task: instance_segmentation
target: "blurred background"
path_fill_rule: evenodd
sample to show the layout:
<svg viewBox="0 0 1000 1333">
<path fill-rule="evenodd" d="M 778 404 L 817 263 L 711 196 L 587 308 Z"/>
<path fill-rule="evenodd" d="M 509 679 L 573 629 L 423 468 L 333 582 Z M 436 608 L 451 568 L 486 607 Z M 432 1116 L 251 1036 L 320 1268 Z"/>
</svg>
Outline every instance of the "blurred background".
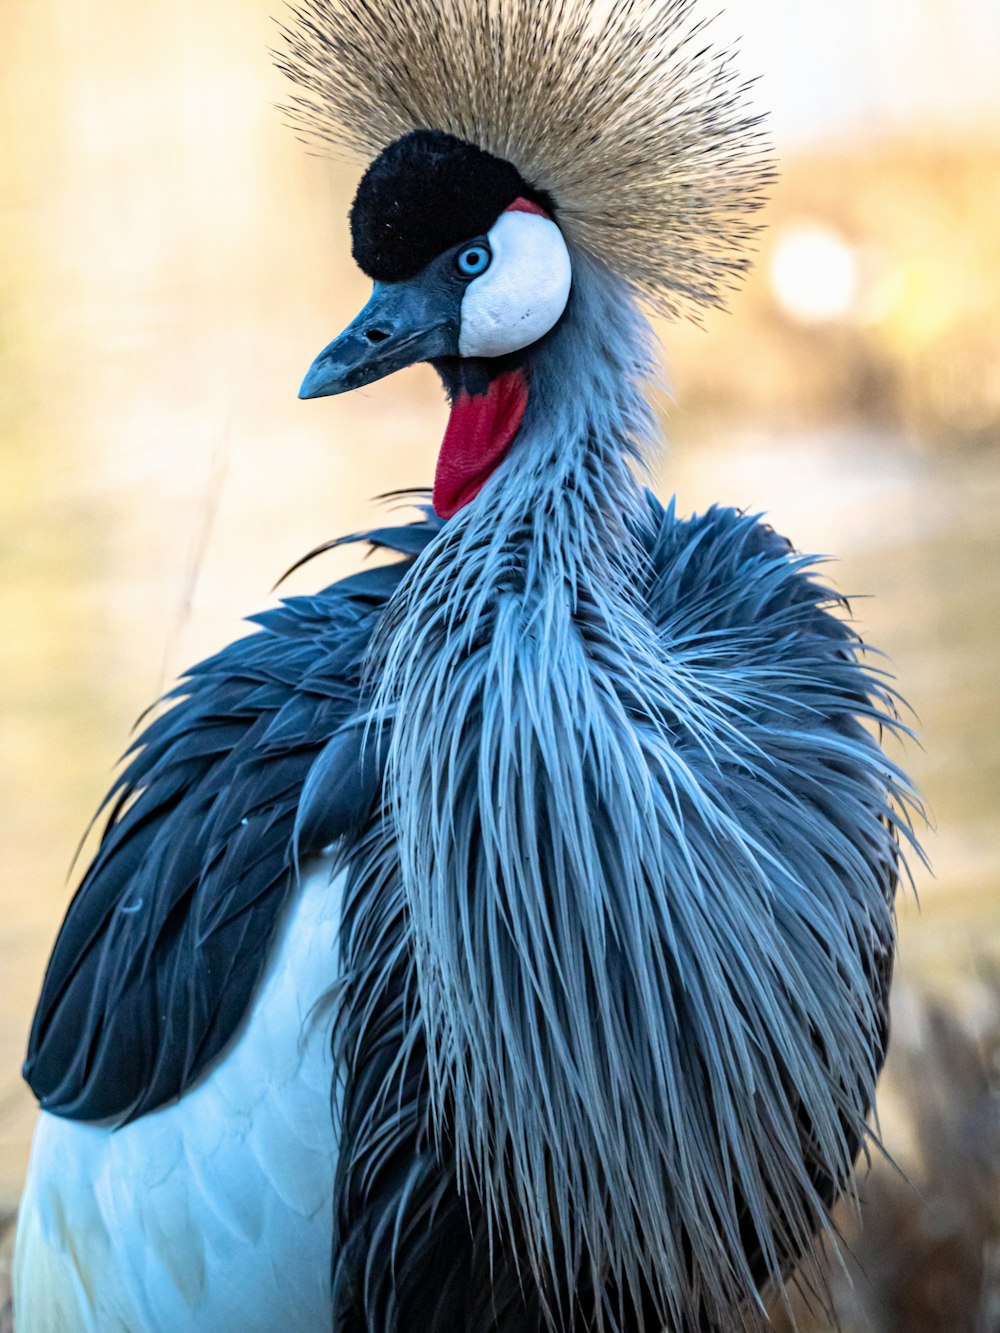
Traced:
<svg viewBox="0 0 1000 1333">
<path fill-rule="evenodd" d="M 346 398 L 303 405 L 294 395 L 309 360 L 361 306 L 367 285 L 350 262 L 345 210 L 359 171 L 306 154 L 273 107 L 287 93 L 267 57 L 281 0 L 0 0 L 0 689 L 0 1211 L 15 1207 L 35 1109 L 17 1073 L 45 960 L 72 886 L 69 862 L 138 714 L 186 664 L 230 640 L 294 559 L 325 539 L 375 522 L 380 492 L 429 482 L 446 415 L 440 391 L 426 367 Z M 673 393 L 663 412 L 670 445 L 655 482 L 687 512 L 716 501 L 763 510 L 800 549 L 836 555 L 830 574 L 852 602 L 862 634 L 885 651 L 914 710 L 921 744 L 904 750 L 935 824 L 926 842 L 935 869 L 902 897 L 894 1046 L 882 1104 L 882 1136 L 906 1177 L 878 1160 L 862 1186 L 864 1231 L 844 1217 L 854 1259 L 830 1278 L 846 1330 L 1000 1330 L 1000 819 L 1000 4 L 995 0 L 847 0 L 810 6 L 795 0 L 731 0 L 715 31 L 742 37 L 742 68 L 761 75 L 755 98 L 769 111 L 782 165 L 754 277 L 726 314 L 661 330 Z M 288 591 L 305 590 L 349 572 L 356 553 L 330 553 L 292 578 Z"/>
</svg>

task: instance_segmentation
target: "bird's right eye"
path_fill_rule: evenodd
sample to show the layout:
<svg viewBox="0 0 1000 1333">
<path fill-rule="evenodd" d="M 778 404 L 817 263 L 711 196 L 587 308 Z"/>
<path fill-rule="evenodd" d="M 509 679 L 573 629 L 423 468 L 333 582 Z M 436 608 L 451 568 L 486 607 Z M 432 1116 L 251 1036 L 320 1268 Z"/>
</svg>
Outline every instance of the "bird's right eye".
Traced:
<svg viewBox="0 0 1000 1333">
<path fill-rule="evenodd" d="M 461 250 L 456 257 L 456 267 L 461 275 L 467 277 L 477 277 L 489 268 L 492 257 L 490 249 L 484 243 L 478 243 Z"/>
</svg>

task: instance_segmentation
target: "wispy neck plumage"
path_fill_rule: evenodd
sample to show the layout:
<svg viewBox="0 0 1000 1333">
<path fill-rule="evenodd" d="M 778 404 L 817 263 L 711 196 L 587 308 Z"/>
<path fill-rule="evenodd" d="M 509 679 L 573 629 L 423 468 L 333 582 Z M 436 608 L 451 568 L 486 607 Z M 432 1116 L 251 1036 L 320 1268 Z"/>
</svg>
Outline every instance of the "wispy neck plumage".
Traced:
<svg viewBox="0 0 1000 1333">
<path fill-rule="evenodd" d="M 546 1291 L 618 1291 L 597 1317 L 616 1326 L 620 1300 L 647 1301 L 674 1326 L 747 1309 L 763 1268 L 776 1273 L 824 1221 L 829 1182 L 846 1180 L 876 1080 L 881 1018 L 871 992 L 877 951 L 892 934 L 890 909 L 871 862 L 892 859 L 886 820 L 896 780 L 856 717 L 880 714 L 879 693 L 850 652 L 851 634 L 819 608 L 825 595 L 773 550 L 745 580 L 746 605 L 721 608 L 719 631 L 695 622 L 715 615 L 712 587 L 696 588 L 672 620 L 653 617 L 658 578 L 643 537 L 652 513 L 634 474 L 655 434 L 642 389 L 654 363 L 648 329 L 621 283 L 579 260 L 569 315 L 532 365 L 530 403 L 519 438 L 483 491 L 420 556 L 394 598 L 374 648 L 375 714 L 390 730 L 385 793 L 397 829 L 438 1123 L 449 1127 L 462 1179 L 476 1189 L 495 1224 L 518 1237 L 525 1263 Z M 821 681 L 799 643 L 816 618 L 825 621 Z M 796 586 L 769 639 L 758 623 L 783 581 Z M 719 561 L 732 560 L 752 521 L 736 521 Z M 862 884 L 849 903 L 844 874 Z M 855 784 L 836 776 L 854 764 Z"/>
<path fill-rule="evenodd" d="M 476 500 L 452 519 L 410 582 L 394 611 L 419 605 L 421 620 L 428 604 L 443 596 L 452 610 L 461 604 L 462 614 L 450 628 L 472 641 L 481 629 L 480 616 L 495 614 L 495 593 L 517 589 L 524 604 L 555 594 L 570 603 L 593 581 L 609 594 L 634 577 L 645 502 L 635 472 L 643 470 L 658 442 L 658 430 L 646 395 L 659 372 L 652 332 L 625 283 L 582 254 L 574 254 L 574 289 L 565 318 L 533 353 L 526 370 L 530 390 L 523 424 L 506 457 Z"/>
</svg>

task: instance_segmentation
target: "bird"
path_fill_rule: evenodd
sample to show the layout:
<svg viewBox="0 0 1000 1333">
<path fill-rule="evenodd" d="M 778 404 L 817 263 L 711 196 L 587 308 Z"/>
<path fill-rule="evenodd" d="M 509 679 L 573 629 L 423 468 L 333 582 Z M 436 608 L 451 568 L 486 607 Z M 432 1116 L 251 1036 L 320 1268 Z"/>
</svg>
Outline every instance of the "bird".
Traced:
<svg viewBox="0 0 1000 1333">
<path fill-rule="evenodd" d="M 689 517 L 647 485 L 660 449 L 661 358 L 653 321 L 701 317 L 725 304 L 749 266 L 775 164 L 766 129 L 730 51 L 709 35 L 695 0 L 301 0 L 287 15 L 276 60 L 294 86 L 285 113 L 307 143 L 364 164 L 350 216 L 353 257 L 374 286 L 365 308 L 313 361 L 298 392 L 304 400 L 339 395 L 421 362 L 437 371 L 450 409 L 431 490 L 405 494 L 415 517 L 328 544 L 361 543 L 386 557 L 314 594 L 289 597 L 254 617 L 251 632 L 188 671 L 136 736 L 103 809 L 104 836 L 69 906 L 48 964 L 30 1036 L 24 1075 L 41 1104 L 15 1241 L 15 1302 L 21 1333 L 110 1330 L 383 1333 L 725 1333 L 767 1326 L 767 1304 L 810 1277 L 815 1239 L 836 1241 L 835 1202 L 854 1195 L 855 1161 L 879 1147 L 869 1120 L 887 1047 L 897 885 L 916 853 L 917 796 L 882 740 L 906 732 L 894 682 L 863 645 L 843 599 L 763 516 L 720 503 Z"/>
</svg>

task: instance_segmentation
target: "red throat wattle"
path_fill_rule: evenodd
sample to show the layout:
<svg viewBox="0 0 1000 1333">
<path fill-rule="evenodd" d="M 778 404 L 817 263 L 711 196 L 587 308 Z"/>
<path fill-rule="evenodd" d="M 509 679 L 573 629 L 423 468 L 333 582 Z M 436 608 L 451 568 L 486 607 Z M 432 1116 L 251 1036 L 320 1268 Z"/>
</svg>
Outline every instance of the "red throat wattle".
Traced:
<svg viewBox="0 0 1000 1333">
<path fill-rule="evenodd" d="M 528 384 L 523 370 L 515 369 L 501 374 L 491 381 L 485 394 L 470 394 L 463 389 L 454 401 L 444 439 L 438 456 L 433 494 L 433 507 L 440 518 L 448 520 L 477 496 L 502 459 L 521 425 L 528 401 Z"/>
</svg>

